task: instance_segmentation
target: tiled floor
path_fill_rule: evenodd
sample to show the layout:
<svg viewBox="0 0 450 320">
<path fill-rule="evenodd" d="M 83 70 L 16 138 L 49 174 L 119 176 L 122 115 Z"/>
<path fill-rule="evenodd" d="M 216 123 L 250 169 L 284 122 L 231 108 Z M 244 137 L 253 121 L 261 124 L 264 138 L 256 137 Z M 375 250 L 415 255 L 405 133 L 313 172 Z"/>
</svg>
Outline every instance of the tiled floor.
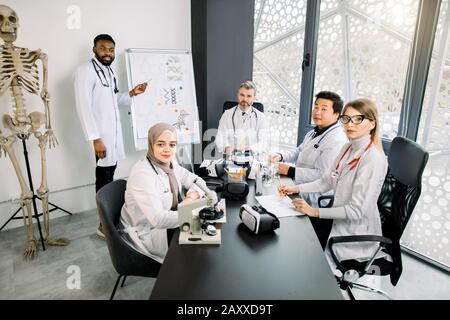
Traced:
<svg viewBox="0 0 450 320">
<path fill-rule="evenodd" d="M 94 234 L 98 224 L 98 218 L 95 210 L 84 212 L 51 220 L 51 234 L 55 237 L 67 237 L 72 241 L 68 247 L 48 247 L 45 252 L 40 248 L 36 259 L 29 261 L 25 260 L 22 255 L 26 240 L 24 228 L 18 228 L 0 232 L 0 299 L 108 299 L 113 288 L 117 275 L 111 263 L 105 241 Z M 450 299 L 450 276 L 445 273 L 404 254 L 404 269 L 401 279 L 396 287 L 390 285 L 388 277 L 383 278 L 381 282 L 377 279 L 370 279 L 365 282 L 377 285 L 387 292 L 395 299 Z M 115 299 L 148 299 L 156 279 L 135 277 L 128 277 L 125 286 L 117 291 Z M 354 290 L 355 296 L 360 299 L 381 299 L 381 296 Z"/>
<path fill-rule="evenodd" d="M 96 210 L 86 212 L 51 220 L 51 235 L 56 238 L 61 237 L 68 237 L 72 242 L 66 247 L 53 247 L 47 246 L 45 252 L 40 245 L 37 258 L 30 261 L 25 260 L 22 255 L 26 239 L 23 227 L 0 232 L 0 284 L 0 299 L 108 299 L 112 291 L 117 275 L 111 263 L 105 241 L 98 237 L 95 233 L 99 221 Z M 155 280 L 150 278 L 128 277 L 125 286 L 117 290 L 115 299 L 148 299 Z M 79 290 L 77 286 L 77 274 L 80 274 Z M 34 233 L 38 236 L 37 227 Z"/>
</svg>

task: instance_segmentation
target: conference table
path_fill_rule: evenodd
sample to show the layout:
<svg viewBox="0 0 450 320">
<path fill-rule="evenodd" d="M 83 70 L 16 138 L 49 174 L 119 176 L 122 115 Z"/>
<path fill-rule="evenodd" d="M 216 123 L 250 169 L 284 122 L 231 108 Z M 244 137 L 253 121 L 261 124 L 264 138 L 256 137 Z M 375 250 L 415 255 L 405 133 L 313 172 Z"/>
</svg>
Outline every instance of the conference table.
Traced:
<svg viewBox="0 0 450 320">
<path fill-rule="evenodd" d="M 245 200 L 239 201 L 226 200 L 226 223 L 221 226 L 221 244 L 186 244 L 182 245 L 178 244 L 179 230 L 176 230 L 171 242 L 165 259 L 153 288 L 150 299 L 205 300 L 279 300 L 328 299 L 340 300 L 344 299 L 333 275 L 308 217 L 304 215 L 280 218 L 280 228 L 268 233 L 255 235 L 239 219 L 239 207 L 245 203 L 252 205 L 256 204 L 254 182 L 249 181 L 250 190 Z M 275 185 L 264 187 L 263 194 L 275 193 Z"/>
</svg>

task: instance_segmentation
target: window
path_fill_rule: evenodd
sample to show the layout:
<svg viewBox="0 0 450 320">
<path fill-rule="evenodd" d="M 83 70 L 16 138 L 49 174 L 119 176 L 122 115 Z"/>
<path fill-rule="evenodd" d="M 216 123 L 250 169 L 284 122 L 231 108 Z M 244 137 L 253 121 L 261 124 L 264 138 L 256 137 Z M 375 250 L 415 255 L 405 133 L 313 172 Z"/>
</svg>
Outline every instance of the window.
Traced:
<svg viewBox="0 0 450 320">
<path fill-rule="evenodd" d="M 255 0 L 255 15 L 254 78 L 260 89 L 258 98 L 266 105 L 272 140 L 280 139 L 280 147 L 292 147 L 298 145 L 297 136 L 302 139 L 305 133 L 311 128 L 310 109 L 313 103 L 310 91 L 330 90 L 341 94 L 345 102 L 362 96 L 373 100 L 379 108 L 382 136 L 388 142 L 399 134 L 415 139 L 430 152 L 430 158 L 424 173 L 422 194 L 402 239 L 402 245 L 448 269 L 450 262 L 450 32 L 450 0 L 323 0 L 319 1 Z M 302 70 L 303 51 L 311 56 L 313 68 Z M 431 63 L 427 71 L 432 46 Z M 311 31 L 305 36 L 305 28 Z"/>
<path fill-rule="evenodd" d="M 266 117 L 268 121 L 272 145 L 278 144 L 293 147 L 297 145 L 297 137 L 299 117 L 300 85 L 302 73 L 301 65 L 302 61 L 306 12 L 306 1 L 290 0 L 255 0 L 255 29 L 254 52 L 254 66 L 253 77 L 258 89 L 257 99 L 264 104 Z"/>
<path fill-rule="evenodd" d="M 379 109 L 382 136 L 390 140 L 397 135 L 408 64 L 408 59 L 411 49 L 418 10 L 418 0 L 350 0 L 346 1 L 322 0 L 320 8 L 320 18 L 314 91 L 328 90 L 336 92 L 342 96 L 345 102 L 358 98 L 368 98 L 374 101 Z"/>
<path fill-rule="evenodd" d="M 402 238 L 402 244 L 424 255 L 445 265 L 450 267 L 450 252 L 449 248 L 450 234 L 450 36 L 449 27 L 450 23 L 449 0 L 444 0 L 441 4 L 440 14 L 434 42 L 433 52 L 419 129 L 418 142 L 430 152 L 430 158 L 424 173 L 422 184 L 422 195 L 419 201 Z"/>
</svg>

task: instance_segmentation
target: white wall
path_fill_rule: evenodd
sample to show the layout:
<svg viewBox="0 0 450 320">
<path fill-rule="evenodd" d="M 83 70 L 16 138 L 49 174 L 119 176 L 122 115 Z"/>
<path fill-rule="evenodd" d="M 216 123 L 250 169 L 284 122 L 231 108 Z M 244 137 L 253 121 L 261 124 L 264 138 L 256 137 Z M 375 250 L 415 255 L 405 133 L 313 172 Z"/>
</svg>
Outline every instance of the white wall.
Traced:
<svg viewBox="0 0 450 320">
<path fill-rule="evenodd" d="M 131 48 L 191 49 L 190 0 L 92 0 L 42 0 L 38 1 L 22 0 L 2 0 L 2 4 L 10 6 L 18 15 L 20 24 L 16 46 L 34 49 L 40 48 L 49 55 L 49 88 L 52 125 L 60 144 L 54 149 L 47 150 L 48 183 L 50 191 L 50 201 L 72 212 L 84 211 L 95 207 L 94 182 L 94 159 L 91 144 L 85 141 L 75 109 L 72 75 L 77 66 L 92 57 L 93 38 L 100 33 L 110 33 L 116 41 L 116 59 L 113 64 L 119 83 L 119 90 L 128 91 L 124 55 L 124 49 Z M 0 160 L 0 227 L 18 207 L 9 200 L 20 197 L 20 188 L 9 159 L 2 156 Z M 119 163 L 115 178 L 127 176 L 131 167 L 144 153 L 135 151 L 128 107 L 121 110 L 122 123 L 127 159 Z M 31 137 L 27 142 L 35 190 L 40 186 L 40 155 L 35 138 Z M 27 111 L 43 111 L 43 105 L 38 97 L 25 93 Z M 0 99 L 0 116 L 6 113 L 11 114 L 11 99 L 8 91 Z M 80 8 L 80 27 L 71 30 L 77 21 L 71 6 Z M 20 139 L 16 144 L 16 153 L 21 162 L 24 160 Z M 21 219 L 8 224 L 6 228 L 23 225 Z M 52 218 L 62 215 L 60 211 L 51 214 Z M 4 135 L 8 131 L 1 126 Z M 23 173 L 26 167 L 22 162 Z"/>
</svg>

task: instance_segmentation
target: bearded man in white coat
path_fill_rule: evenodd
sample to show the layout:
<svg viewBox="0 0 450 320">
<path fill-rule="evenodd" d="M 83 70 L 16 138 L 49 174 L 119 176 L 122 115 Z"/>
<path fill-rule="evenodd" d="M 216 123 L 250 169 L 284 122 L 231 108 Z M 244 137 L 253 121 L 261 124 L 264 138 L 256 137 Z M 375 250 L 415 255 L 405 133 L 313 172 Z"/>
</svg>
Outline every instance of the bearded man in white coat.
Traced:
<svg viewBox="0 0 450 320">
<path fill-rule="evenodd" d="M 218 131 L 215 142 L 219 152 L 229 155 L 237 151 L 259 153 L 265 151 L 267 147 L 266 119 L 264 114 L 252 106 L 256 98 L 256 86 L 253 82 L 248 80 L 240 84 L 237 96 L 239 104 L 234 107 L 224 111 L 219 122 Z"/>
<path fill-rule="evenodd" d="M 118 106 L 130 106 L 132 97 L 145 92 L 148 83 L 139 84 L 130 91 L 119 93 L 116 76 L 110 66 L 115 58 L 115 42 L 111 36 L 106 34 L 101 34 L 95 37 L 93 51 L 95 57 L 77 68 L 74 74 L 74 81 L 76 108 L 86 140 L 92 141 L 96 160 L 95 180 L 96 192 L 103 186 L 112 181 L 118 161 L 125 158 L 120 117 Z M 101 223 L 95 233 L 104 239 Z"/>
</svg>

